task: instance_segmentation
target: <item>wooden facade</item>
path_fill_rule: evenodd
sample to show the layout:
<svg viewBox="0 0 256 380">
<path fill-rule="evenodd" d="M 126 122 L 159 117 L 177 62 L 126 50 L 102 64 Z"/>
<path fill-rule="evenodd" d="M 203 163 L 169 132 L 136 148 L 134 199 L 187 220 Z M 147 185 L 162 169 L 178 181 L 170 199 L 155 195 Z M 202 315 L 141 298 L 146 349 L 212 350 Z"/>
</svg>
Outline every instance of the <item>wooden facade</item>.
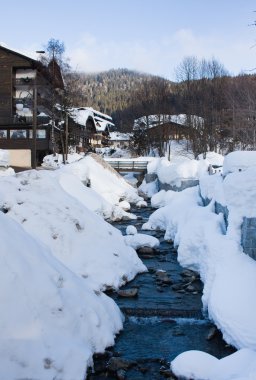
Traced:
<svg viewBox="0 0 256 380">
<path fill-rule="evenodd" d="M 23 55 L 0 46 L 0 149 L 17 150 L 27 150 L 31 155 L 30 165 L 35 166 L 41 160 L 44 155 L 52 151 L 51 135 L 50 114 L 47 109 L 47 100 L 51 91 L 51 77 L 49 71 L 39 62 Z M 18 161 L 15 166 L 19 166 Z M 20 166 L 25 166 L 22 162 Z"/>
</svg>

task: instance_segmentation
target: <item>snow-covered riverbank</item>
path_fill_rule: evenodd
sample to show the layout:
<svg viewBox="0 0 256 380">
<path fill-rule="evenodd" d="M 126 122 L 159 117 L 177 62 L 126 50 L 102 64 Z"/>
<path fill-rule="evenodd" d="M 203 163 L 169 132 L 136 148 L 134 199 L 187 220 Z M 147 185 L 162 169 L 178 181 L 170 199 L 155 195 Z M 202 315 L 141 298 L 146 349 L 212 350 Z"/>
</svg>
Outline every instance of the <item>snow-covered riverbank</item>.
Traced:
<svg viewBox="0 0 256 380">
<path fill-rule="evenodd" d="M 228 163 L 224 164 L 225 172 L 230 174 L 225 179 L 217 174 L 213 176 L 205 175 L 201 176 L 201 190 L 211 202 L 207 207 L 203 207 L 203 202 L 200 196 L 199 187 L 190 188 L 178 193 L 172 191 L 156 193 L 151 199 L 152 205 L 160 208 L 151 215 L 148 222 L 144 225 L 144 229 L 158 229 L 165 230 L 165 239 L 173 239 L 178 248 L 178 259 L 182 266 L 198 271 L 204 284 L 204 290 L 202 299 L 205 311 L 221 331 L 225 340 L 230 344 L 241 350 L 229 358 L 219 361 L 212 357 L 195 352 L 184 353 L 172 362 L 172 369 L 177 375 L 195 379 L 227 380 L 232 379 L 252 379 L 256 372 L 256 322 L 255 318 L 256 304 L 254 290 L 256 286 L 256 262 L 244 253 L 241 246 L 241 224 L 244 216 L 255 216 L 255 171 L 255 155 L 249 153 L 250 159 L 244 155 L 238 155 L 243 169 L 228 156 Z M 214 204 L 215 200 L 221 201 L 229 210 L 229 222 L 227 231 L 222 214 L 216 215 Z"/>
<path fill-rule="evenodd" d="M 10 380 L 19 378 L 44 379 L 54 378 L 63 380 L 84 379 L 87 367 L 92 364 L 92 356 L 94 352 L 102 352 L 108 346 L 113 344 L 115 336 L 122 327 L 122 316 L 114 302 L 101 292 L 107 287 L 117 288 L 146 268 L 138 257 L 135 250 L 126 244 L 120 232 L 105 221 L 103 217 L 134 217 L 120 209 L 119 201 L 124 200 L 135 203 L 141 200 L 136 191 L 121 178 L 90 157 L 54 171 L 46 170 L 32 170 L 13 175 L 0 177 L 0 210 L 0 235 L 1 285 L 0 298 L 3 309 L 1 313 L 0 335 L 1 339 L 0 378 Z M 91 188 L 85 186 L 82 181 L 90 180 Z"/>
</svg>

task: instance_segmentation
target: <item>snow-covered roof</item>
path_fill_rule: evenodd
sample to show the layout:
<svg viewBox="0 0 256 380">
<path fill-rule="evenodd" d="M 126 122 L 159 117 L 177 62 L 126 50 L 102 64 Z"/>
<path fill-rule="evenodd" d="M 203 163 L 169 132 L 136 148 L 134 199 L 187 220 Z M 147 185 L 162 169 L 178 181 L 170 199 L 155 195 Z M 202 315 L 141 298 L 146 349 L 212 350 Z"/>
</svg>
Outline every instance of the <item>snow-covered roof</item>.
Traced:
<svg viewBox="0 0 256 380">
<path fill-rule="evenodd" d="M 99 132 L 103 132 L 107 130 L 110 125 L 110 123 L 109 122 L 105 120 L 101 120 L 97 119 L 97 122 L 95 119 L 96 125 L 95 123 L 96 127 L 96 131 Z"/>
<path fill-rule="evenodd" d="M 131 134 L 129 133 L 112 132 L 111 132 L 110 133 L 110 140 L 112 140 L 125 141 L 130 140 L 131 136 Z"/>
<path fill-rule="evenodd" d="M 112 120 L 111 116 L 102 113 L 98 111 L 97 111 L 90 107 L 82 107 L 78 108 L 74 108 L 70 109 L 70 115 L 76 123 L 81 124 L 79 125 L 85 126 L 88 119 L 90 116 L 94 121 L 97 132 L 102 132 L 106 130 L 108 128 L 115 127 L 115 125 L 112 121 Z"/>
<path fill-rule="evenodd" d="M 112 117 L 99 111 L 94 109 L 91 107 L 86 107 L 87 109 L 92 111 L 94 113 L 98 115 L 103 118 L 109 118 L 107 119 L 112 120 Z"/>
<path fill-rule="evenodd" d="M 81 125 L 85 126 L 87 121 L 89 117 L 93 118 L 93 113 L 90 109 L 86 108 L 72 108 L 70 111 L 70 115 L 76 123 L 80 124 Z"/>
<path fill-rule="evenodd" d="M 174 115 L 162 114 L 160 115 L 155 115 L 143 116 L 135 120 L 134 121 L 134 125 L 133 129 L 137 129 L 138 128 L 142 125 L 148 126 L 148 128 L 151 128 L 157 125 L 166 124 L 164 123 L 172 122 L 183 126 L 194 125 L 200 124 L 203 123 L 203 118 L 199 116 L 195 115 L 190 115 L 182 114 Z"/>
</svg>

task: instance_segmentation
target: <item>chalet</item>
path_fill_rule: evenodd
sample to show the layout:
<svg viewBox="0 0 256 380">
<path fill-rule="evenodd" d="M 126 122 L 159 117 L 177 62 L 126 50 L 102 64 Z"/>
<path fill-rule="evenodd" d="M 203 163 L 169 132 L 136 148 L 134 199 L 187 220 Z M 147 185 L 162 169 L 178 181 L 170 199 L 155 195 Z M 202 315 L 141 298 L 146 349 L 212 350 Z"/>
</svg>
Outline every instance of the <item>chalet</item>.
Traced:
<svg viewBox="0 0 256 380">
<path fill-rule="evenodd" d="M 115 131 L 114 132 L 110 132 L 110 146 L 114 148 L 127 149 L 130 147 L 131 133 L 123 133 Z"/>
<path fill-rule="evenodd" d="M 194 115 L 189 115 L 183 114 L 175 115 L 161 114 L 159 115 L 152 115 L 140 117 L 140 118 L 135 120 L 133 128 L 134 132 L 137 130 L 147 131 L 147 137 L 146 137 L 152 146 L 158 147 L 160 153 L 162 153 L 165 148 L 165 144 L 172 140 L 176 140 L 178 141 L 184 139 L 189 140 L 193 133 L 197 133 L 204 124 L 204 118 Z"/>
<path fill-rule="evenodd" d="M 93 143 L 96 132 L 96 127 L 93 112 L 89 108 L 83 107 L 78 108 L 73 108 L 69 110 L 69 118 L 68 122 L 69 128 L 69 138 L 71 145 L 76 146 L 77 151 L 85 151 L 93 147 Z"/>
<path fill-rule="evenodd" d="M 103 147 L 109 146 L 110 138 L 110 132 L 115 129 L 115 125 L 113 122 L 112 117 L 106 114 L 100 112 L 93 109 L 91 109 L 93 113 L 96 127 L 96 133 L 94 137 L 94 140 L 93 145 L 98 148 Z"/>
<path fill-rule="evenodd" d="M 104 147 L 109 145 L 110 135 L 110 131 L 115 128 L 112 118 L 110 116 L 97 111 L 90 107 L 81 107 L 79 108 L 74 108 L 70 110 L 70 115 L 75 123 L 79 126 L 84 130 L 84 138 L 92 148 L 97 148 Z M 80 142 L 81 147 L 85 146 L 82 144 L 83 137 Z"/>
</svg>

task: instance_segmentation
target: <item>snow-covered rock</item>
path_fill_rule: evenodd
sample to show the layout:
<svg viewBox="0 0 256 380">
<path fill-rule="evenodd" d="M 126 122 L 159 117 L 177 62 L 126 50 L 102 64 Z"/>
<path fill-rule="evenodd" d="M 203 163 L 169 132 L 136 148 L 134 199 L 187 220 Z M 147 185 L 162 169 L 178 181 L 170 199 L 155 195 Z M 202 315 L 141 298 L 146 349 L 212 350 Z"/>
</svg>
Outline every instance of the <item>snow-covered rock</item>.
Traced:
<svg viewBox="0 0 256 380">
<path fill-rule="evenodd" d="M 174 359 L 171 364 L 172 370 L 176 376 L 179 376 L 185 379 L 206 380 L 251 380 L 255 379 L 256 367 L 256 352 L 248 349 L 241 349 L 233 354 L 218 360 L 218 359 L 206 353 L 199 351 L 188 351 L 181 354 Z"/>
<path fill-rule="evenodd" d="M 135 227 L 136 226 L 131 225 L 127 226 L 126 230 L 126 234 L 129 235 L 133 235 L 137 234 L 137 228 Z"/>
<path fill-rule="evenodd" d="M 160 243 L 158 239 L 152 236 L 144 234 L 140 234 L 139 233 L 135 234 L 129 235 L 124 236 L 124 240 L 127 245 L 130 246 L 136 250 L 142 247 L 158 248 L 156 247 L 158 247 Z"/>
<path fill-rule="evenodd" d="M 230 173 L 235 172 L 246 170 L 248 168 L 252 167 L 256 167 L 256 151 L 234 151 L 236 152 L 232 152 L 225 156 L 224 162 L 223 165 L 223 175 L 226 175 L 225 176 Z"/>
</svg>

